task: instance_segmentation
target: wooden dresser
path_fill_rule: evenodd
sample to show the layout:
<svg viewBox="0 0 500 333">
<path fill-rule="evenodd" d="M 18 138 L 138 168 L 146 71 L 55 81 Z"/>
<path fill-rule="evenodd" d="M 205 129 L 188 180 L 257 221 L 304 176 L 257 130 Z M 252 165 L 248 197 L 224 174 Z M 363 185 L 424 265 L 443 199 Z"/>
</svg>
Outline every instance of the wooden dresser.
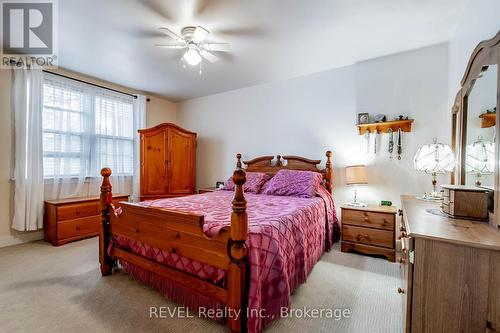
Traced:
<svg viewBox="0 0 500 333">
<path fill-rule="evenodd" d="M 56 200 L 49 200 L 45 201 L 44 229 L 44 239 L 57 246 L 76 240 L 96 236 L 99 234 L 101 219 L 101 211 L 99 197 L 88 197 L 84 198 L 76 198 Z M 113 198 L 115 205 L 122 201 L 128 201 L 128 195 L 114 195 Z"/>
<path fill-rule="evenodd" d="M 195 193 L 196 157 L 196 133 L 191 132 L 171 123 L 163 123 L 152 128 L 139 130 L 141 143 L 140 156 L 140 180 L 140 199 L 144 200 L 187 195 Z"/>
<path fill-rule="evenodd" d="M 439 203 L 431 203 L 419 200 L 412 196 L 402 196 L 402 222 L 400 232 L 402 243 L 402 256 L 400 260 L 402 279 L 402 286 L 397 290 L 403 297 L 404 332 L 500 332 L 500 231 L 495 227 L 487 223 L 455 219 L 433 214 L 439 212 Z"/>
<path fill-rule="evenodd" d="M 367 254 L 383 255 L 389 260 L 395 262 L 395 237 L 396 211 L 395 207 L 380 206 L 354 207 L 345 205 L 341 207 L 342 231 L 341 252 L 355 251 Z"/>
</svg>

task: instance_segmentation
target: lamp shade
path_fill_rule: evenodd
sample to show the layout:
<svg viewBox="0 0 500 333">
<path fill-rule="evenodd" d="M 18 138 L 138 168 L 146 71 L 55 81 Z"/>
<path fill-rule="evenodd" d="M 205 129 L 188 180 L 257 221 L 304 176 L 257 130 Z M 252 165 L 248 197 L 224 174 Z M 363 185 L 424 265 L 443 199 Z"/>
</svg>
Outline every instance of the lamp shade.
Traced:
<svg viewBox="0 0 500 333">
<path fill-rule="evenodd" d="M 478 141 L 473 143 L 466 146 L 466 166 L 465 168 L 467 173 L 482 174 L 490 174 L 494 173 L 495 167 L 495 147 L 494 143 L 488 141 L 484 141 L 480 138 Z"/>
<path fill-rule="evenodd" d="M 418 171 L 423 171 L 427 173 L 442 173 L 449 172 L 453 171 L 455 164 L 455 157 L 449 145 L 438 143 L 434 139 L 434 143 L 425 145 L 419 148 L 414 158 L 414 169 Z"/>
<path fill-rule="evenodd" d="M 353 166 L 347 166 L 346 169 L 346 184 L 350 185 L 361 184 L 367 184 L 368 182 L 367 183 L 366 169 L 364 165 L 355 165 Z"/>
</svg>

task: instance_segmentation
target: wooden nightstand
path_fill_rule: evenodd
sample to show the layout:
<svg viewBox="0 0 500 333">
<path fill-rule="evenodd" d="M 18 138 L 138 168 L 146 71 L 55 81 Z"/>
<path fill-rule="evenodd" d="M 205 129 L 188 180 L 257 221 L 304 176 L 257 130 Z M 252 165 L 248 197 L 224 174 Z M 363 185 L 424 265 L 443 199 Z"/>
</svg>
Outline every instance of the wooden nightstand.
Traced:
<svg viewBox="0 0 500 333">
<path fill-rule="evenodd" d="M 83 197 L 79 198 L 72 198 L 56 200 L 45 200 L 44 228 L 44 239 L 57 246 L 76 240 L 92 237 L 99 235 L 101 223 L 101 209 L 99 197 Z M 118 207 L 120 201 L 128 201 L 129 195 L 124 195 L 118 194 L 113 196 L 113 204 Z"/>
<path fill-rule="evenodd" d="M 351 250 L 367 254 L 383 255 L 390 261 L 395 262 L 395 239 L 396 217 L 397 210 L 396 207 L 379 206 L 355 207 L 344 205 L 341 208 L 342 230 L 341 252 L 347 252 Z"/>
<path fill-rule="evenodd" d="M 198 193 L 201 194 L 206 193 L 213 192 L 217 190 L 215 187 L 209 187 L 207 188 L 202 188 L 198 190 Z"/>
</svg>

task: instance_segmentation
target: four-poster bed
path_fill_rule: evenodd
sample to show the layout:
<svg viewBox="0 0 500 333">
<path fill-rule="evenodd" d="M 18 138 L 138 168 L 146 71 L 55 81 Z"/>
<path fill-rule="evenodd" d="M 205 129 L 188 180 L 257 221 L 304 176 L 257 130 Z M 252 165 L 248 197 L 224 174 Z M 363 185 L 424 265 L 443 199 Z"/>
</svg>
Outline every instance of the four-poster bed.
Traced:
<svg viewBox="0 0 500 333">
<path fill-rule="evenodd" d="M 277 156 L 277 160 L 273 163 L 273 156 L 265 156 L 242 162 L 240 153 L 237 157 L 237 168 L 234 172 L 232 178 L 235 185 L 234 196 L 228 191 L 217 191 L 222 199 L 232 196 L 230 222 L 221 225 L 213 235 L 207 236 L 206 215 L 179 209 L 168 208 L 171 202 L 204 206 L 204 202 L 198 199 L 203 196 L 216 196 L 217 192 L 174 199 L 163 199 L 164 207 L 154 206 L 155 202 L 131 203 L 121 202 L 119 208 L 113 205 L 112 189 L 110 181 L 111 170 L 107 168 L 102 169 L 103 182 L 101 188 L 102 224 L 99 242 L 99 257 L 102 276 L 110 275 L 118 260 L 132 271 L 137 272 L 137 268 L 142 271 L 134 276 L 144 276 L 143 272 L 147 271 L 168 281 L 169 287 L 192 291 L 201 297 L 223 304 L 241 315 L 227 317 L 227 325 L 232 332 L 243 332 L 247 330 L 246 310 L 248 306 L 251 281 L 250 272 L 252 266 L 249 259 L 249 215 L 252 211 L 247 212 L 247 198 L 253 200 L 258 194 L 244 194 L 243 186 L 246 180 L 246 172 L 262 172 L 274 177 L 281 169 L 313 171 L 322 175 L 324 189 L 331 195 L 332 187 L 332 153 L 328 150 L 325 169 L 317 168 L 321 161 L 295 156 Z M 146 254 L 151 253 L 151 249 L 156 249 L 166 256 L 190 260 L 196 264 L 208 265 L 212 271 L 224 271 L 224 282 L 214 281 L 178 267 L 161 262 Z M 337 223 L 332 200 L 333 213 L 325 212 L 328 203 L 323 206 L 321 215 L 327 222 L 319 220 L 319 225 L 325 230 L 320 239 L 325 246 L 305 263 L 306 268 L 300 268 L 294 283 L 290 283 L 290 289 L 294 288 L 296 284 L 304 282 L 308 273 L 321 254 L 330 247 L 328 239 L 334 237 L 327 229 Z M 305 206 L 318 206 L 320 199 L 314 200 L 284 197 L 286 201 L 299 202 Z M 147 249 L 143 252 L 131 250 L 137 245 Z M 311 248 L 314 244 L 306 240 L 304 244 Z M 265 201 L 273 199 L 272 196 L 266 196 Z M 254 230 L 258 226 L 251 223 Z M 132 243 L 132 246 L 119 246 Z M 330 226 L 328 220 L 329 216 L 331 221 Z M 229 207 L 218 208 L 223 210 Z"/>
</svg>

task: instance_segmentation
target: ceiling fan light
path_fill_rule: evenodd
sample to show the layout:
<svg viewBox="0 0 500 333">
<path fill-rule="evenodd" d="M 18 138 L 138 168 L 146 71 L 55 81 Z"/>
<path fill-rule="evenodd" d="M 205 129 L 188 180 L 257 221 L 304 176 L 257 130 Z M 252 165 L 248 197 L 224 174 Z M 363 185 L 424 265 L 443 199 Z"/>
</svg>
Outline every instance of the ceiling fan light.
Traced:
<svg viewBox="0 0 500 333">
<path fill-rule="evenodd" d="M 201 57 L 198 51 L 194 48 L 190 47 L 183 56 L 185 61 L 190 65 L 194 66 L 199 64 L 201 61 Z"/>
</svg>

